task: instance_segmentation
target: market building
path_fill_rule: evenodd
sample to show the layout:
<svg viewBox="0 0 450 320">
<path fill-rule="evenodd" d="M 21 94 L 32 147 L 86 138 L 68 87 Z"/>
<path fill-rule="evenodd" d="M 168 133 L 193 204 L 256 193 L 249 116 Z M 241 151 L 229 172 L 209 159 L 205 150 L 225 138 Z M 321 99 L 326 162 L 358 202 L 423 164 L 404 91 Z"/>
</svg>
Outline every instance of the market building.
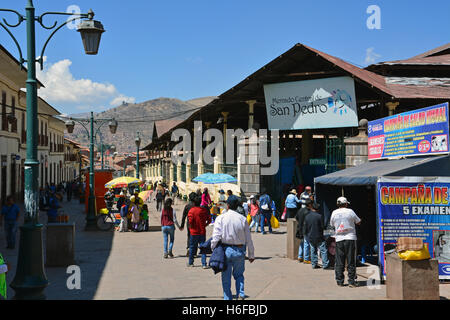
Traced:
<svg viewBox="0 0 450 320">
<path fill-rule="evenodd" d="M 186 194 L 200 187 L 191 179 L 204 172 L 229 173 L 237 177 L 237 184 L 221 186 L 246 196 L 259 193 L 263 185 L 282 209 L 285 193 L 293 186 L 313 185 L 316 177 L 352 166 L 359 165 L 367 161 L 367 140 L 365 128 L 358 129 L 361 119 L 372 120 L 410 110 L 438 104 L 450 100 L 450 87 L 446 73 L 450 65 L 448 52 L 450 44 L 435 49 L 414 58 L 403 61 L 381 63 L 362 69 L 343 60 L 302 44 L 296 45 L 254 73 L 194 114 L 188 119 L 156 139 L 144 149 L 150 153 L 163 180 L 170 183 L 177 181 L 182 193 Z M 217 158 L 213 164 L 195 163 L 193 157 L 185 163 L 172 164 L 170 152 L 176 143 L 170 140 L 174 130 L 183 128 L 193 133 L 194 121 L 201 121 L 204 129 L 212 128 L 224 132 L 228 129 L 279 129 L 279 169 L 276 175 L 261 175 L 262 166 L 258 164 L 244 164 L 236 153 L 232 163 L 220 163 Z M 314 118 L 318 107 L 308 109 L 307 103 L 317 101 L 328 83 L 337 89 L 346 87 L 349 94 L 345 98 L 354 103 L 353 109 L 343 109 L 349 117 L 347 123 L 339 124 L 340 118 L 328 113 L 328 120 Z M 308 122 L 297 126 L 295 121 L 276 122 L 273 118 L 288 112 L 286 98 L 266 100 L 272 90 L 275 95 L 290 94 L 289 90 L 303 92 L 299 87 L 316 86 L 306 97 L 299 97 L 299 102 L 305 102 L 304 109 L 291 110 L 292 113 L 310 115 Z M 246 152 L 248 156 L 254 148 L 249 147 Z M 286 107 L 271 106 L 278 102 Z M 326 102 L 336 102 L 325 96 Z M 362 120 L 361 125 L 368 122 Z"/>
</svg>

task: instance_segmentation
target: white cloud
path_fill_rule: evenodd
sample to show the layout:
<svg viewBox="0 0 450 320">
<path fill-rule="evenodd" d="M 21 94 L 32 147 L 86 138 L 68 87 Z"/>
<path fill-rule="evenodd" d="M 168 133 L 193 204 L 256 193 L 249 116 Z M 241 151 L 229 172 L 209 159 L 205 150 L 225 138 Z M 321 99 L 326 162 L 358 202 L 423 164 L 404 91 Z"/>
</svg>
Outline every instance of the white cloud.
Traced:
<svg viewBox="0 0 450 320">
<path fill-rule="evenodd" d="M 368 64 L 372 64 L 376 62 L 380 57 L 381 59 L 381 55 L 374 52 L 374 47 L 371 47 L 366 49 L 366 54 L 365 63 Z"/>
<path fill-rule="evenodd" d="M 70 69 L 72 65 L 72 61 L 65 59 L 52 64 L 47 64 L 47 66 L 42 72 L 38 67 L 37 77 L 46 87 L 39 90 L 39 95 L 44 99 L 58 108 L 65 105 L 68 107 L 75 107 L 80 110 L 85 108 L 85 106 L 90 106 L 89 108 L 93 108 L 98 109 L 100 106 L 120 100 L 119 105 L 123 101 L 135 102 L 135 98 L 126 96 L 120 93 L 113 84 L 105 82 L 106 83 L 96 82 L 88 78 L 75 79 Z M 47 59 L 44 56 L 44 61 Z"/>
<path fill-rule="evenodd" d="M 124 95 L 120 94 L 122 95 L 120 95 L 112 100 L 110 103 L 111 106 L 116 106 L 114 107 L 121 105 L 125 102 L 125 103 L 129 103 L 131 104 L 136 102 L 136 99 L 133 97 L 128 97 Z"/>
</svg>

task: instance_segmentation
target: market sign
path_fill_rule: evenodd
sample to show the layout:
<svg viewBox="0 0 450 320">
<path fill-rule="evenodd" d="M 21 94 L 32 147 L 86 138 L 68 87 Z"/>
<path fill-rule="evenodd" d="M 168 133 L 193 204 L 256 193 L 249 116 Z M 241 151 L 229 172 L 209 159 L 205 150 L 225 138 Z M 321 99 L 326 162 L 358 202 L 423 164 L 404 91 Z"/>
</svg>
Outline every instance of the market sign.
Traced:
<svg viewBox="0 0 450 320">
<path fill-rule="evenodd" d="M 368 129 L 368 156 L 369 160 L 374 160 L 407 156 L 421 156 L 426 155 L 449 154 L 448 142 L 449 138 L 448 103 L 438 105 L 408 112 L 369 122 Z"/>
<path fill-rule="evenodd" d="M 428 249 L 431 257 L 438 260 L 439 266 L 439 279 L 450 279 L 450 178 L 410 177 L 400 178 L 380 178 L 378 182 L 378 231 L 380 264 L 385 276 L 385 251 L 393 250 L 399 237 L 406 237 L 421 238 Z"/>
<path fill-rule="evenodd" d="M 270 130 L 292 130 L 326 128 L 351 127 L 358 127 L 358 120 L 354 80 L 350 77 L 336 77 L 330 78 L 273 84 L 269 84 L 264 86 L 266 105 L 269 127 Z"/>
</svg>

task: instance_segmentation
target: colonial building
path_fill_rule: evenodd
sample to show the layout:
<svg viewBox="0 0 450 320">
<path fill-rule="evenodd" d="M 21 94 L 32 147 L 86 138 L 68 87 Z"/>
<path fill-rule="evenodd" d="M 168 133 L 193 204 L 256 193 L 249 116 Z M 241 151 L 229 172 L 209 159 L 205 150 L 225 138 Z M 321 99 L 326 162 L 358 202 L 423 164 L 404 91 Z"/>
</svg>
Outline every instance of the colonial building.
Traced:
<svg viewBox="0 0 450 320">
<path fill-rule="evenodd" d="M 69 139 L 65 138 L 65 143 L 64 147 L 65 151 L 64 158 L 64 168 L 63 177 L 64 181 L 73 181 L 78 177 L 81 170 L 82 162 L 80 150 L 81 150 L 81 145 L 76 142 Z"/>
<path fill-rule="evenodd" d="M 24 183 L 24 164 L 26 157 L 27 136 L 26 131 L 26 93 L 21 89 L 26 86 L 27 70 L 21 69 L 20 64 L 4 47 L 0 46 L 0 89 L 1 97 L 0 142 L 0 201 L 3 203 L 8 195 L 15 195 L 18 200 L 23 199 Z M 39 186 L 43 187 L 47 183 L 58 183 L 63 181 L 64 165 L 64 122 L 55 117 L 61 114 L 43 99 L 38 98 L 38 134 L 37 138 L 39 167 Z M 44 86 L 38 81 L 38 89 Z"/>
</svg>

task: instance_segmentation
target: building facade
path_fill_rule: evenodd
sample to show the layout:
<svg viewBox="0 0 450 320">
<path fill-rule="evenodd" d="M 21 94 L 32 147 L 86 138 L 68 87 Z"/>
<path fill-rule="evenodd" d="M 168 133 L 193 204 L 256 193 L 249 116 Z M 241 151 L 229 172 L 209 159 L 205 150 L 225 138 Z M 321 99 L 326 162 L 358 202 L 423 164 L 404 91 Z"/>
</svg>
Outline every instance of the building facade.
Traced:
<svg viewBox="0 0 450 320">
<path fill-rule="evenodd" d="M 26 93 L 22 90 L 26 85 L 27 73 L 26 69 L 21 69 L 18 61 L 4 48 L 0 45 L 0 92 L 1 96 L 0 125 L 0 202 L 5 203 L 7 195 L 14 195 L 17 201 L 22 201 L 24 190 L 24 164 L 26 157 L 27 138 L 26 127 L 27 123 L 26 104 Z M 43 99 L 38 98 L 38 134 L 37 138 L 39 167 L 39 186 L 43 187 L 47 184 L 63 182 L 64 178 L 65 166 L 64 135 L 65 127 L 64 122 L 55 117 L 61 114 Z M 42 83 L 38 82 L 38 88 L 43 87 Z"/>
</svg>

